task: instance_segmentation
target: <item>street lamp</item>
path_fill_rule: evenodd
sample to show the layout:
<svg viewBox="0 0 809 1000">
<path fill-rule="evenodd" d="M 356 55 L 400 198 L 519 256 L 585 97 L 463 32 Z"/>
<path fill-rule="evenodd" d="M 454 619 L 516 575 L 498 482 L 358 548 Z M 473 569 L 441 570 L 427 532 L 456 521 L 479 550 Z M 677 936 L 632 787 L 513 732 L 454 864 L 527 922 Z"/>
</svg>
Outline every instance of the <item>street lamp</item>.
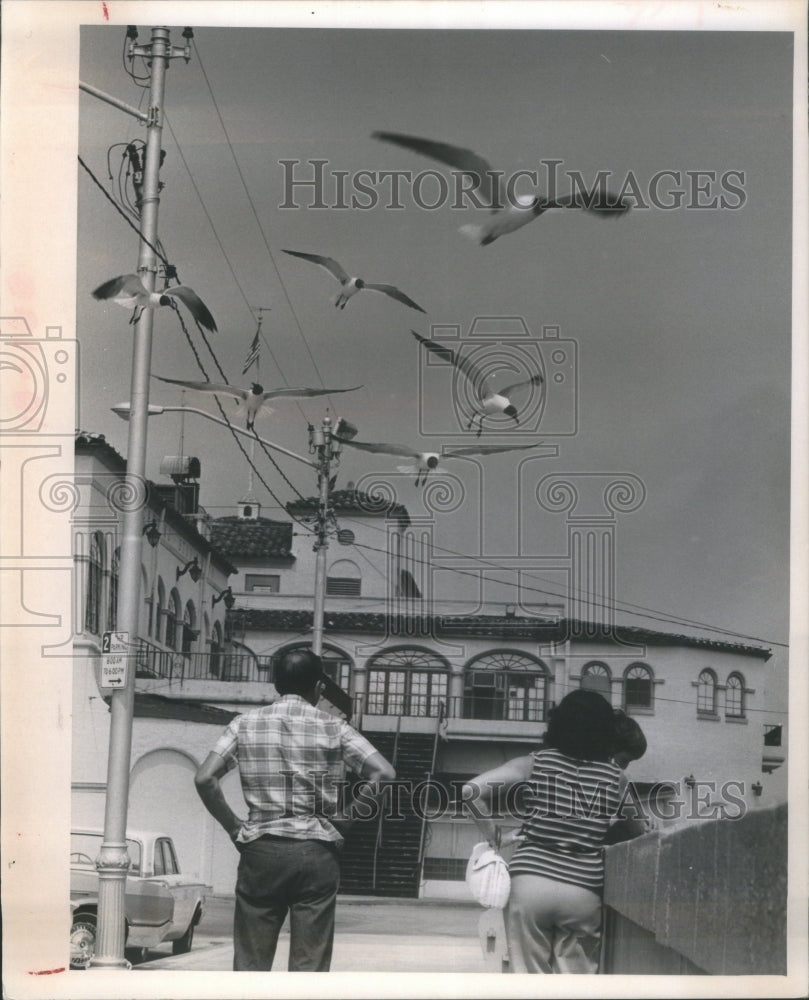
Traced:
<svg viewBox="0 0 809 1000">
<path fill-rule="evenodd" d="M 151 547 L 155 548 L 159 542 L 161 535 L 157 522 L 154 519 L 143 526 L 143 533 L 146 537 Z"/>
<path fill-rule="evenodd" d="M 277 444 L 245 430 L 204 410 L 187 406 L 148 404 L 148 417 L 172 413 L 193 414 L 201 416 L 218 424 L 252 441 L 258 440 L 262 444 L 270 448 L 311 467 L 317 469 L 317 463 Z M 129 421 L 131 412 L 131 403 L 123 402 L 111 407 L 112 412 L 125 421 Z"/>
<path fill-rule="evenodd" d="M 181 570 L 178 566 L 176 569 L 176 575 L 175 579 L 178 580 L 187 572 L 189 573 L 193 582 L 197 583 L 202 575 L 202 570 L 198 562 L 196 557 L 189 561 Z"/>
<path fill-rule="evenodd" d="M 232 587 L 228 587 L 212 598 L 212 608 L 221 600 L 224 600 L 225 606 L 228 611 L 232 609 L 235 603 L 235 598 L 232 592 Z"/>
</svg>

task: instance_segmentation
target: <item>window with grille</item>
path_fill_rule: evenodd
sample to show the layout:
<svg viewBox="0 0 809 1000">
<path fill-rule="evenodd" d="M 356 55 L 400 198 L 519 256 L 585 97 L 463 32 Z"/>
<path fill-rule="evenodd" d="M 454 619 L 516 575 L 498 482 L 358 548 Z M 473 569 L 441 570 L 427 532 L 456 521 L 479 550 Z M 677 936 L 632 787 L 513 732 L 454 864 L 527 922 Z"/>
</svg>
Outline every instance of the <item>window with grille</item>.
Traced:
<svg viewBox="0 0 809 1000">
<path fill-rule="evenodd" d="M 165 645 L 171 649 L 176 649 L 176 643 L 177 623 L 180 616 L 179 611 L 179 596 L 177 592 L 173 590 L 170 595 L 166 611 L 165 636 Z"/>
<path fill-rule="evenodd" d="M 476 658 L 467 665 L 464 682 L 464 714 L 465 718 L 516 721 L 544 721 L 546 714 L 547 671 L 541 662 L 523 653 L 505 650 L 488 653 Z"/>
<path fill-rule="evenodd" d="M 357 578 L 328 577 L 326 585 L 326 592 L 327 596 L 360 596 L 361 592 L 361 580 Z"/>
<path fill-rule="evenodd" d="M 611 703 L 611 675 L 608 667 L 604 663 L 598 662 L 593 662 L 585 665 L 581 672 L 580 686 L 585 689 L 596 691 Z"/>
<path fill-rule="evenodd" d="M 716 704 L 717 684 L 716 677 L 712 670 L 706 669 L 699 674 L 697 686 L 697 708 L 698 714 L 705 715 L 716 715 Z"/>
<path fill-rule="evenodd" d="M 280 589 L 280 574 L 245 574 L 245 591 L 248 593 L 279 593 Z"/>
<path fill-rule="evenodd" d="M 382 653 L 370 662 L 368 671 L 367 704 L 366 712 L 370 714 L 436 717 L 440 714 L 442 704 L 446 704 L 448 692 L 449 676 L 448 665 L 445 660 L 426 650 L 407 648 Z"/>
<path fill-rule="evenodd" d="M 100 535 L 92 534 L 90 541 L 90 546 L 87 576 L 85 618 L 84 631 L 99 635 L 101 628 L 102 574 L 103 549 Z"/>
<path fill-rule="evenodd" d="M 653 709 L 653 683 L 651 671 L 645 666 L 641 664 L 634 664 L 628 668 L 624 676 L 624 707 L 627 712 L 634 709 L 649 710 Z"/>
<path fill-rule="evenodd" d="M 743 718 L 745 715 L 744 681 L 740 674 L 732 673 L 728 678 L 725 695 L 725 713 L 726 717 Z"/>
<path fill-rule="evenodd" d="M 109 599 L 107 615 L 107 630 L 115 630 L 117 626 L 118 587 L 119 579 L 120 555 L 120 548 L 117 547 L 113 555 L 110 577 L 109 594 Z"/>
</svg>

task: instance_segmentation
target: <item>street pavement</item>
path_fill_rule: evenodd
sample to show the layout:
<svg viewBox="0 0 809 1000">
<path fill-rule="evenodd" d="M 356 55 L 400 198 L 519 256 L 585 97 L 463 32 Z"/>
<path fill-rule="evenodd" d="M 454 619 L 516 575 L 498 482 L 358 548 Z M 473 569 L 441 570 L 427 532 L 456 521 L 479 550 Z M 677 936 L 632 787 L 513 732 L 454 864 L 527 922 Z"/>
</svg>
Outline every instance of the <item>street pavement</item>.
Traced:
<svg viewBox="0 0 809 1000">
<path fill-rule="evenodd" d="M 441 900 L 395 900 L 372 897 L 341 896 L 338 900 L 332 972 L 368 972 L 473 973 L 501 971 L 501 928 L 498 924 L 499 914 L 484 910 L 476 904 Z M 186 955 L 173 956 L 170 944 L 150 951 L 146 960 L 135 966 L 135 971 L 198 971 L 221 972 L 231 971 L 233 955 L 232 932 L 233 898 L 209 897 L 204 914 L 196 933 L 192 950 Z M 286 972 L 289 947 L 288 921 L 282 930 L 273 969 Z"/>
</svg>

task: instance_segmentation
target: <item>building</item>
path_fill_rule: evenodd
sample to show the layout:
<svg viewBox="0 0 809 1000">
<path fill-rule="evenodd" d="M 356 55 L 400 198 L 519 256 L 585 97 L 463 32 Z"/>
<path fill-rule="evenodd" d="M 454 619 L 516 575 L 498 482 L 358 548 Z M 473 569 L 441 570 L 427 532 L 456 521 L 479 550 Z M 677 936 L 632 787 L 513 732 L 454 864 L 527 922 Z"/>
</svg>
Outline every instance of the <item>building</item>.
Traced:
<svg viewBox="0 0 809 1000">
<path fill-rule="evenodd" d="M 650 749 L 628 772 L 640 799 L 667 781 L 664 804 L 689 799 L 708 819 L 719 809 L 769 804 L 778 793 L 770 776 L 784 760 L 774 725 L 765 730 L 764 697 L 771 651 L 759 646 L 635 628 L 619 628 L 570 616 L 562 603 L 512 606 L 488 604 L 471 611 L 462 602 L 438 595 L 430 564 L 431 528 L 397 502 L 350 487 L 331 492 L 323 651 L 331 686 L 328 707 L 350 718 L 397 768 L 396 814 L 356 823 L 343 854 L 343 892 L 466 898 L 463 877 L 477 828 L 458 809 L 455 795 L 462 780 L 537 747 L 551 705 L 574 686 L 592 687 L 639 720 Z M 274 699 L 273 662 L 281 650 L 311 643 L 316 559 L 310 530 L 318 501 L 302 498 L 287 505 L 289 520 L 269 520 L 249 494 L 238 503 L 235 515 L 211 520 L 198 505 L 198 487 L 186 460 L 166 463 L 173 484 L 149 488 L 150 523 L 161 535 L 144 536 L 143 609 L 138 645 L 129 824 L 166 827 L 180 847 L 181 865 L 223 892 L 232 892 L 238 856 L 195 795 L 192 774 L 233 714 Z M 101 823 L 108 733 L 105 691 L 99 687 L 99 634 L 113 622 L 115 514 L 105 499 L 125 468 L 123 460 L 100 437 L 78 435 L 75 456 L 81 498 L 74 513 L 78 583 L 74 701 L 74 822 Z M 237 812 L 244 812 L 237 776 L 231 772 L 224 781 L 224 792 Z M 192 580 L 194 559 L 202 573 Z"/>
</svg>

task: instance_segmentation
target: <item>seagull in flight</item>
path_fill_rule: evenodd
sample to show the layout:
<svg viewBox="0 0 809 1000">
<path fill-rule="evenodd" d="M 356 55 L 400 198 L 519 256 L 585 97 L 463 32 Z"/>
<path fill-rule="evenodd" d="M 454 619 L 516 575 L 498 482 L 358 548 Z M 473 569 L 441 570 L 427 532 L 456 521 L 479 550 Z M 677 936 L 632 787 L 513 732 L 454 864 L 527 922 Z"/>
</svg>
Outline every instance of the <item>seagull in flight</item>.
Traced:
<svg viewBox="0 0 809 1000">
<path fill-rule="evenodd" d="M 282 250 L 286 254 L 306 260 L 319 265 L 327 270 L 340 284 L 340 290 L 333 304 L 340 309 L 344 309 L 349 299 L 363 289 L 381 292 L 401 303 L 423 313 L 427 312 L 414 301 L 393 285 L 366 282 L 362 278 L 350 276 L 341 265 L 332 258 L 324 256 L 290 250 Z"/>
<path fill-rule="evenodd" d="M 152 375 L 161 382 L 180 386 L 190 390 L 231 396 L 236 399 L 237 405 L 245 409 L 247 430 L 252 432 L 255 419 L 260 411 L 270 413 L 274 411 L 266 405 L 268 400 L 285 397 L 293 398 L 313 397 L 358 390 L 362 385 L 343 389 L 325 388 L 321 389 L 304 387 L 292 388 L 280 388 L 265 390 L 262 385 L 255 383 L 248 389 L 221 383 L 186 381 Z"/>
<path fill-rule="evenodd" d="M 447 449 L 442 452 L 422 452 L 407 446 L 397 444 L 364 442 L 339 438 L 343 444 L 371 453 L 386 454 L 408 458 L 415 462 L 416 475 L 415 486 L 424 485 L 430 472 L 435 470 L 439 464 L 449 459 L 467 456 L 486 455 L 503 452 L 532 449 L 539 446 L 543 442 L 521 445 L 481 445 Z M 400 471 L 412 471 L 413 466 L 400 467 Z"/>
<path fill-rule="evenodd" d="M 471 429 L 477 419 L 479 424 L 476 436 L 481 437 L 484 417 L 502 413 L 519 423 L 517 407 L 511 402 L 511 396 L 520 389 L 530 386 L 540 386 L 545 380 L 539 371 L 527 378 L 496 391 L 488 387 L 489 377 L 480 365 L 473 360 L 457 353 L 444 345 L 428 339 L 411 330 L 414 337 L 430 351 L 453 365 L 467 378 L 477 399 L 479 410 L 472 415 L 467 429 Z"/>
<path fill-rule="evenodd" d="M 586 197 L 579 191 L 551 200 L 526 195 L 518 196 L 511 201 L 502 183 L 502 172 L 494 172 L 488 161 L 470 149 L 424 138 L 392 132 L 374 131 L 371 137 L 406 148 L 455 168 L 477 180 L 474 190 L 480 191 L 481 200 L 490 207 L 488 218 L 484 222 L 460 226 L 460 233 L 482 246 L 490 244 L 500 237 L 516 231 L 550 209 L 572 207 L 604 215 L 616 216 L 629 210 L 629 203 L 607 192 L 605 199 L 600 190 L 595 196 Z"/>
<path fill-rule="evenodd" d="M 217 332 L 215 320 L 205 304 L 191 288 L 181 285 L 166 288 L 158 292 L 149 292 L 137 274 L 126 274 L 111 279 L 98 286 L 91 294 L 98 300 L 111 300 L 124 308 L 135 309 L 129 323 L 136 323 L 144 309 L 167 306 L 177 310 L 177 300 L 183 302 L 199 325 L 213 333 Z"/>
</svg>

